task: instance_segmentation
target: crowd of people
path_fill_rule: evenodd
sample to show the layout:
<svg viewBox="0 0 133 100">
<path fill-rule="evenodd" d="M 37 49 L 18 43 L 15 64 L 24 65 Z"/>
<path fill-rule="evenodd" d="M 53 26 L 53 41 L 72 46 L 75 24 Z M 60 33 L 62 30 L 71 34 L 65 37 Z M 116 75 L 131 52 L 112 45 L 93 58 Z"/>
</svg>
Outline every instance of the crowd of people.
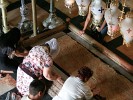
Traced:
<svg viewBox="0 0 133 100">
<path fill-rule="evenodd" d="M 3 65 L 5 68 L 15 66 L 17 69 L 16 87 L 18 91 L 16 95 L 16 93 L 12 93 L 13 96 L 15 94 L 14 98 L 18 94 L 21 99 L 19 100 L 41 100 L 41 99 L 46 91 L 47 86 L 45 82 L 45 80 L 54 81 L 61 81 L 61 76 L 57 73 L 53 71 L 53 60 L 58 54 L 60 50 L 60 47 L 56 38 L 53 38 L 47 41 L 43 44 L 41 45 L 37 45 L 31 48 L 29 51 L 27 50 L 23 47 L 23 49 L 19 44 L 19 43 L 21 36 L 20 32 L 18 28 L 12 28 L 7 34 L 3 34 L 1 37 L 0 47 L 2 56 L 0 61 Z M 78 74 L 77 76 L 70 76 L 65 82 L 61 90 L 58 95 L 53 98 L 53 100 L 82 100 L 82 98 L 86 98 L 86 100 L 88 100 L 93 97 L 94 94 L 92 93 L 90 88 L 85 85 L 85 84 L 93 74 L 93 73 L 89 67 L 81 67 L 83 68 L 79 69 Z M 23 60 L 16 65 L 10 65 L 10 63 L 5 63 L 6 59 L 4 59 L 5 57 L 12 61 L 13 59 L 13 64 L 17 64 L 16 63 L 14 59 L 15 55 L 17 57 L 23 58 Z M 21 47 L 20 50 L 19 48 L 18 50 L 19 46 Z M 13 55 L 12 56 L 12 57 L 9 56 Z M 64 98 L 65 95 L 65 99 Z"/>
<path fill-rule="evenodd" d="M 55 80 L 59 81 L 61 80 L 61 76 L 57 73 L 53 71 L 53 60 L 58 54 L 60 50 L 60 47 L 58 43 L 57 39 L 53 38 L 47 41 L 43 44 L 41 45 L 37 45 L 33 47 L 28 51 L 22 46 L 20 42 L 21 38 L 21 34 L 19 29 L 17 28 L 12 28 L 9 32 L 0 36 L 0 64 L 5 67 L 3 67 L 3 68 L 15 66 L 17 70 L 16 86 L 18 91 L 18 94 L 22 97 L 21 100 L 41 100 L 46 91 L 47 86 L 46 86 L 44 78 L 45 79 L 51 81 L 55 81 Z M 64 83 L 58 95 L 56 95 L 52 100 L 90 100 L 100 91 L 92 91 L 92 89 L 91 88 L 86 86 L 85 84 L 90 78 L 93 74 L 93 72 L 89 67 L 83 66 L 78 71 L 78 72 L 77 76 L 70 76 Z M 90 27 L 92 29 L 91 30 L 99 32 L 103 37 L 102 37 L 103 39 L 105 35 L 109 29 L 107 27 L 109 24 L 106 19 L 106 14 L 108 10 L 105 11 L 105 6 L 106 8 L 105 2 L 104 4 L 102 0 L 93 0 L 90 5 L 89 7 L 89 11 L 84 25 L 83 29 L 79 31 L 80 35 L 84 34 L 88 24 L 92 19 L 92 23 Z M 113 4 L 109 6 L 113 9 L 111 10 L 116 9 Z M 22 58 L 22 60 L 18 62 L 19 61 L 15 60 L 20 58 Z M 104 16 L 105 16 L 105 20 L 103 21 Z M 14 58 L 17 57 L 16 59 Z"/>
<path fill-rule="evenodd" d="M 89 30 L 90 32 L 89 31 L 90 36 L 91 36 L 95 39 L 102 43 L 103 43 L 104 39 L 104 38 L 107 34 L 113 38 L 120 30 L 118 23 L 119 23 L 120 11 L 118 7 L 119 7 L 119 5 L 118 1 L 113 1 L 109 4 L 111 5 L 105 4 L 106 3 L 102 0 L 92 0 L 91 4 L 89 6 L 89 11 L 84 24 L 83 29 L 79 31 L 80 36 L 81 35 L 85 33 L 88 26 L 89 26 Z"/>
<path fill-rule="evenodd" d="M 16 69 L 18 65 L 22 62 L 23 58 L 24 57 L 28 54 L 28 50 L 27 50 L 22 46 L 20 42 L 21 38 L 21 34 L 19 29 L 17 28 L 12 28 L 9 32 L 5 34 L 3 33 L 0 37 L 0 60 L 1 70 L 9 70 L 7 69 L 12 68 Z"/>
</svg>

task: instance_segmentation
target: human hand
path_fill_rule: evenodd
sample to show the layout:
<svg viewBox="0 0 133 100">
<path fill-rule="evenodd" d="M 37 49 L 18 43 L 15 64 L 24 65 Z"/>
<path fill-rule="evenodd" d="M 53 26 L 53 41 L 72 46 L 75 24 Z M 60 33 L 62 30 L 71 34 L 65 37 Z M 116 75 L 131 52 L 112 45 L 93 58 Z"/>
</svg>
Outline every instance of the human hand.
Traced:
<svg viewBox="0 0 133 100">
<path fill-rule="evenodd" d="M 14 92 L 12 92 L 11 95 L 11 100 L 21 100 L 22 97 L 20 97 L 22 96 Z"/>
<path fill-rule="evenodd" d="M 101 88 L 96 88 L 92 90 L 93 94 L 94 95 L 99 94 L 101 90 L 99 89 Z"/>
<path fill-rule="evenodd" d="M 59 76 L 57 79 L 58 82 L 60 83 L 64 83 L 63 79 L 61 79 L 63 78 Z"/>
<path fill-rule="evenodd" d="M 102 30 L 98 27 L 96 27 L 97 31 L 100 32 Z"/>
<path fill-rule="evenodd" d="M 13 59 L 15 55 L 15 51 L 12 51 L 8 56 L 9 59 Z"/>
<path fill-rule="evenodd" d="M 83 35 L 85 33 L 84 30 L 80 30 L 78 34 L 81 35 Z"/>
</svg>

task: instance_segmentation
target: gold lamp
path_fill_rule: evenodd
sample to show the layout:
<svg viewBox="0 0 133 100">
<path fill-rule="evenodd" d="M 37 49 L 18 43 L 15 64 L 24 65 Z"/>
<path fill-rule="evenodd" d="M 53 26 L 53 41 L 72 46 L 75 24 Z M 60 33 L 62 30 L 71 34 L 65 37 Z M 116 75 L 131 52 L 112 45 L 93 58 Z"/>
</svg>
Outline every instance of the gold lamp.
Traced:
<svg viewBox="0 0 133 100">
<path fill-rule="evenodd" d="M 78 4 L 79 14 L 81 16 L 86 16 L 88 12 L 88 7 L 90 3 L 91 0 L 69 0 L 65 0 L 65 5 L 69 10 L 70 14 L 71 12 L 72 7 L 73 8 L 75 1 L 76 1 L 77 6 Z"/>
</svg>

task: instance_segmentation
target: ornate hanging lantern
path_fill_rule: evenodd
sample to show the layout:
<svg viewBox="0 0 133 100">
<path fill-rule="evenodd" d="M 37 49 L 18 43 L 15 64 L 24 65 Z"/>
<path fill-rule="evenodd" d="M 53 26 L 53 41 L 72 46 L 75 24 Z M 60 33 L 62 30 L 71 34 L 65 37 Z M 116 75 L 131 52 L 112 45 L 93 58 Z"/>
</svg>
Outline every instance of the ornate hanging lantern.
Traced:
<svg viewBox="0 0 133 100">
<path fill-rule="evenodd" d="M 86 16 L 88 12 L 88 7 L 90 3 L 90 0 L 76 0 L 77 6 L 78 4 L 79 14 L 81 16 Z"/>
<path fill-rule="evenodd" d="M 53 29 L 58 26 L 62 25 L 64 23 L 62 19 L 56 16 L 55 10 L 56 12 L 55 8 L 55 4 L 54 0 L 50 0 L 50 11 L 49 9 L 50 13 L 48 17 L 48 18 L 43 21 L 43 25 L 44 27 L 49 29 Z"/>
<path fill-rule="evenodd" d="M 75 1 L 76 0 L 65 0 L 65 5 L 69 10 L 70 14 L 71 12 L 71 10 L 74 5 Z"/>
<path fill-rule="evenodd" d="M 126 44 L 127 47 L 130 46 L 130 43 L 133 42 L 133 12 L 129 12 L 128 14 L 127 12 L 125 19 L 122 20 L 120 24 L 120 31 L 123 37 L 123 44 Z"/>
<path fill-rule="evenodd" d="M 28 17 L 29 11 L 28 13 L 28 8 L 25 4 L 24 0 L 21 0 L 21 4 L 20 11 L 22 18 L 19 24 L 18 25 L 19 30 L 20 28 L 21 34 L 25 34 L 27 32 L 32 30 L 33 28 L 33 23 L 32 22 Z"/>
<path fill-rule="evenodd" d="M 118 32 L 119 34 L 119 28 L 120 30 L 119 26 L 118 21 L 119 23 L 119 18 L 121 14 L 121 13 L 118 7 L 118 2 L 114 2 L 116 1 L 112 2 L 111 1 L 110 8 L 107 8 L 105 12 L 105 15 L 104 15 L 108 28 L 108 32 L 106 33 L 110 36 L 111 36 L 112 39 Z"/>
<path fill-rule="evenodd" d="M 91 14 L 92 12 L 93 17 L 91 25 L 94 25 L 96 27 L 101 25 L 103 16 L 106 8 L 106 4 L 101 0 L 93 0 L 90 6 Z"/>
<path fill-rule="evenodd" d="M 88 12 L 88 7 L 90 3 L 90 0 L 76 0 L 77 5 L 78 5 L 79 13 L 80 16 L 86 16 L 86 15 Z M 74 5 L 75 1 L 75 0 L 65 0 L 65 5 L 69 10 L 70 14 L 71 12 L 71 10 Z"/>
</svg>

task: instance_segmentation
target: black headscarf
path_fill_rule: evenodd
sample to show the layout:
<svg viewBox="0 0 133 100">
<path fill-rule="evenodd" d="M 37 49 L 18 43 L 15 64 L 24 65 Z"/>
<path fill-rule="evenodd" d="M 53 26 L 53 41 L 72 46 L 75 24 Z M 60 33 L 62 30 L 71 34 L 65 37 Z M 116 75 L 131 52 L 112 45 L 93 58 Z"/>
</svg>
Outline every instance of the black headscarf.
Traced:
<svg viewBox="0 0 133 100">
<path fill-rule="evenodd" d="M 8 51 L 9 50 L 10 51 L 15 49 L 15 48 L 18 43 L 18 41 L 19 41 L 21 36 L 20 31 L 19 29 L 15 27 L 16 28 L 12 28 L 8 33 L 4 34 L 3 33 L 0 37 L 0 49 L 4 52 L 2 53 L 7 53 Z M 10 48 L 10 50 L 9 49 Z"/>
</svg>

